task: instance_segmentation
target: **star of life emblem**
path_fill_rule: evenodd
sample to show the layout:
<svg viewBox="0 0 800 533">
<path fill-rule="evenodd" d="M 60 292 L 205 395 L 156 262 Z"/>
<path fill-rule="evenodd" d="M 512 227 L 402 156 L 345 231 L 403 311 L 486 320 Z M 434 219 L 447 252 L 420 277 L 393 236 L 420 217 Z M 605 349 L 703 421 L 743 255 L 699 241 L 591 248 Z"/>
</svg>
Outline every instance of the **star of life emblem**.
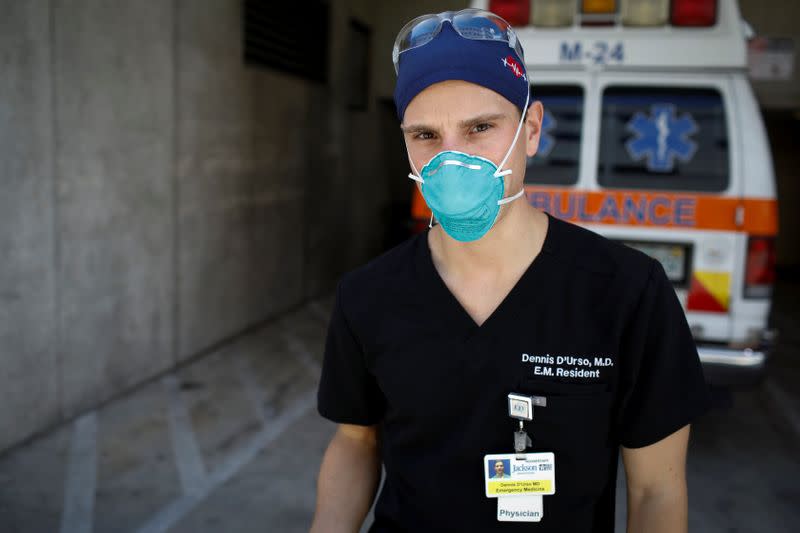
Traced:
<svg viewBox="0 0 800 533">
<path fill-rule="evenodd" d="M 626 125 L 626 129 L 636 135 L 624 145 L 631 159 L 638 161 L 645 159 L 648 170 L 655 172 L 671 172 L 674 168 L 676 159 L 685 162 L 690 162 L 697 149 L 697 144 L 689 137 L 699 131 L 698 126 L 689 113 L 677 117 L 676 110 L 673 104 L 660 103 L 651 106 L 650 117 L 638 111 Z"/>
</svg>

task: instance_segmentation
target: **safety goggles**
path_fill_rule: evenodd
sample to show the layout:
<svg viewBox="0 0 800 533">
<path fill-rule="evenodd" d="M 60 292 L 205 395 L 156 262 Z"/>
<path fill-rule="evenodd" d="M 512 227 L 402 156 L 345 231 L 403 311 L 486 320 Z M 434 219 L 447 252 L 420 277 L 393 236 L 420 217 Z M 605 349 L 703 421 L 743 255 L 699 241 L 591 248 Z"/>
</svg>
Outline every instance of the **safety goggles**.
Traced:
<svg viewBox="0 0 800 533">
<path fill-rule="evenodd" d="M 515 50 L 519 58 L 524 61 L 523 50 L 510 24 L 502 18 L 490 12 L 478 9 L 471 8 L 455 12 L 449 11 L 437 14 L 423 15 L 412 20 L 404 26 L 398 34 L 394 44 L 392 57 L 396 74 L 399 68 L 399 58 L 401 53 L 423 46 L 433 40 L 439 33 L 445 20 L 450 22 L 454 30 L 463 38 L 474 40 L 498 41 L 508 43 L 509 47 Z"/>
</svg>

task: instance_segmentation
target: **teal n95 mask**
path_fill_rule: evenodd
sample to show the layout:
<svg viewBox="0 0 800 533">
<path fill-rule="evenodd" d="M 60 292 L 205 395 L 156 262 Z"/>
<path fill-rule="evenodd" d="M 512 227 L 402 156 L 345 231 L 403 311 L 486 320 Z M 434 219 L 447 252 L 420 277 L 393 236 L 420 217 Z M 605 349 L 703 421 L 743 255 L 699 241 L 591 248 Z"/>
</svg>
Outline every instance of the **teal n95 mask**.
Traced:
<svg viewBox="0 0 800 533">
<path fill-rule="evenodd" d="M 461 242 L 471 242 L 480 239 L 489 231 L 496 221 L 501 206 L 520 198 L 524 193 L 524 188 L 512 196 L 504 197 L 505 191 L 504 176 L 512 174 L 512 169 L 502 170 L 515 145 L 526 116 L 523 112 L 511 145 L 499 165 L 483 157 L 450 150 L 439 152 L 418 173 L 409 155 L 413 172 L 408 177 L 421 183 L 421 192 L 434 217 L 438 220 L 445 232 L 454 239 Z M 527 109 L 528 98 L 524 107 Z"/>
</svg>

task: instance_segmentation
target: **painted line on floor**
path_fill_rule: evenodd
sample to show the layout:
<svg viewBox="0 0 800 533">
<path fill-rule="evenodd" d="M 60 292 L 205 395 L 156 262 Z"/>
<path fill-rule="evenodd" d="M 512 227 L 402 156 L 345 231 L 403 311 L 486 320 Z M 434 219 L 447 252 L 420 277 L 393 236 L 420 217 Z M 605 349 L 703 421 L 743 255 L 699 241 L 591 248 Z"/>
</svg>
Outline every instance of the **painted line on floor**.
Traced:
<svg viewBox="0 0 800 533">
<path fill-rule="evenodd" d="M 800 439 L 800 415 L 789 396 L 784 389 L 771 379 L 767 379 L 764 388 L 768 395 L 771 402 L 778 408 L 779 414 L 783 417 L 790 427 L 796 437 Z"/>
<path fill-rule="evenodd" d="M 312 390 L 303 395 L 285 412 L 256 434 L 244 445 L 229 455 L 221 466 L 207 477 L 205 482 L 194 492 L 183 496 L 165 507 L 139 529 L 135 533 L 163 533 L 167 531 L 207 498 L 210 493 L 229 480 L 243 467 L 252 461 L 263 449 L 280 436 L 297 420 L 312 408 L 316 402 L 316 391 Z"/>
<path fill-rule="evenodd" d="M 80 417 L 73 423 L 64 493 L 64 500 L 60 528 L 60 533 L 91 533 L 93 529 L 94 508 L 97 477 L 97 417 L 96 412 L 91 412 Z"/>
<path fill-rule="evenodd" d="M 255 378 L 253 372 L 250 362 L 244 354 L 236 354 L 232 356 L 233 358 L 237 377 L 242 385 L 247 398 L 262 425 L 266 424 L 269 417 L 264 405 L 264 395 Z"/>
<path fill-rule="evenodd" d="M 187 494 L 193 493 L 204 484 L 206 477 L 206 471 L 202 456 L 197 443 L 188 411 L 184 402 L 177 377 L 172 374 L 164 377 L 162 383 L 168 395 L 168 401 L 169 425 L 175 460 L 183 492 Z"/>
<path fill-rule="evenodd" d="M 300 361 L 315 378 L 319 378 L 321 371 L 321 365 L 312 356 L 304 340 L 303 340 L 293 332 L 284 329 L 283 333 L 285 340 L 291 353 L 297 356 Z"/>
</svg>

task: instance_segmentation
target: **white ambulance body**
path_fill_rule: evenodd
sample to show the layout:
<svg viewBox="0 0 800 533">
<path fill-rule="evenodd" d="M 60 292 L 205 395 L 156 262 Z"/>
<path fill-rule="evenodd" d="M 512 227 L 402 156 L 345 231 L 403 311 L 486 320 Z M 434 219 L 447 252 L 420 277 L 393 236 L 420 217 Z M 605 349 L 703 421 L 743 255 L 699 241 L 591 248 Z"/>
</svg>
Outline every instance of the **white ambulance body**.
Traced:
<svg viewBox="0 0 800 533">
<path fill-rule="evenodd" d="M 746 75 L 746 42 L 744 25 L 735 0 L 524 0 L 488 1 L 473 1 L 472 7 L 492 10 L 512 23 L 523 46 L 533 98 L 541 101 L 546 109 L 539 154 L 530 160 L 526 177 L 527 198 L 533 205 L 648 253 L 662 263 L 685 309 L 708 380 L 718 384 L 749 383 L 762 375 L 772 333 L 767 328 L 774 268 L 777 209 L 772 162 L 762 118 Z"/>
</svg>

